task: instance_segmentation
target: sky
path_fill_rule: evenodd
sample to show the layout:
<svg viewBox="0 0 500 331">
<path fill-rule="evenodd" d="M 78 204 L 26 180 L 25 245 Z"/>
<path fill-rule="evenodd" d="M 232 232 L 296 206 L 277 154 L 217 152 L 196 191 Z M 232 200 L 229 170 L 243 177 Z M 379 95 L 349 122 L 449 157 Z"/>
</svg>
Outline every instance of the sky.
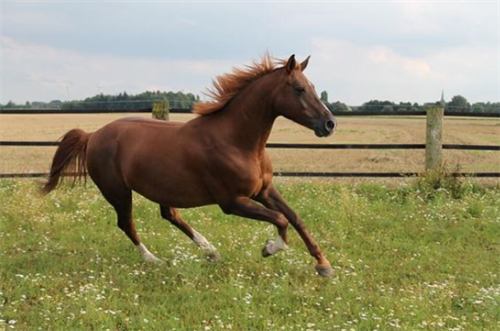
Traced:
<svg viewBox="0 0 500 331">
<path fill-rule="evenodd" d="M 215 77 L 260 58 L 266 51 L 279 58 L 287 58 L 294 53 L 299 61 L 311 54 L 311 59 L 305 73 L 319 92 L 328 91 L 329 101 L 339 101 L 356 106 L 372 99 L 423 103 L 439 100 L 442 90 L 447 100 L 456 95 L 463 95 L 471 102 L 498 102 L 500 97 L 500 2 L 495 0 L 487 1 L 235 1 L 26 1 L 0 0 L 1 23 L 0 40 L 1 80 L 0 103 L 82 99 L 99 93 L 116 94 L 125 91 L 132 95 L 147 90 L 166 90 L 190 92 L 204 98 L 203 93 Z"/>
</svg>

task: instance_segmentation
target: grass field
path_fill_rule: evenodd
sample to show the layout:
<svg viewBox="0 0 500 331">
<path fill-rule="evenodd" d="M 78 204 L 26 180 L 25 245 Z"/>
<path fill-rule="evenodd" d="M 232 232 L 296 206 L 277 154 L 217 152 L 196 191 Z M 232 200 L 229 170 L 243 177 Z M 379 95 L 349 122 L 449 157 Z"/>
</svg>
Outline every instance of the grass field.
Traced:
<svg viewBox="0 0 500 331">
<path fill-rule="evenodd" d="M 278 179 L 277 186 L 293 207 L 301 214 L 332 263 L 335 273 L 330 279 L 315 276 L 314 262 L 294 231 L 290 230 L 290 249 L 265 260 L 259 254 L 265 240 L 275 236 L 275 230 L 266 224 L 225 215 L 215 206 L 182 211 L 187 221 L 219 248 L 223 260 L 215 264 L 205 261 L 199 249 L 177 230 L 160 218 L 157 206 L 138 196 L 134 197 L 136 223 L 141 237 L 152 252 L 167 262 L 160 266 L 143 263 L 137 251 L 116 225 L 115 214 L 92 184 L 71 188 L 64 186 L 43 199 L 37 193 L 38 180 L 0 180 L 1 221 L 0 294 L 0 330 L 340 330 L 500 330 L 500 188 L 480 188 L 469 183 L 433 191 L 421 181 L 405 186 L 315 184 Z"/>
<path fill-rule="evenodd" d="M 280 171 L 395 172 L 420 172 L 424 170 L 424 150 L 299 150 L 269 149 L 275 170 Z M 308 143 L 381 143 L 391 144 L 425 143 L 425 117 L 339 117 L 339 130 L 331 137 L 323 139 L 315 137 L 314 133 L 288 120 L 280 118 L 276 123 L 269 142 Z M 91 115 L 0 115 L 0 140 L 34 140 L 55 141 L 70 129 L 78 127 L 91 132 L 116 119 L 131 114 L 100 114 Z M 494 145 L 500 145 L 500 123 L 499 119 L 463 118 L 445 118 L 443 143 Z M 9 147 L 1 146 L 0 151 L 0 173 L 31 172 L 47 172 L 56 147 Z M 500 152 L 456 151 L 444 150 L 444 161 L 451 168 L 459 166 L 463 172 L 500 172 Z M 172 120 L 183 121 L 190 119 L 193 115 L 172 114 Z M 150 117 L 146 114 L 142 114 L 143 117 Z M 499 182 L 493 179 L 489 182 Z"/>
</svg>

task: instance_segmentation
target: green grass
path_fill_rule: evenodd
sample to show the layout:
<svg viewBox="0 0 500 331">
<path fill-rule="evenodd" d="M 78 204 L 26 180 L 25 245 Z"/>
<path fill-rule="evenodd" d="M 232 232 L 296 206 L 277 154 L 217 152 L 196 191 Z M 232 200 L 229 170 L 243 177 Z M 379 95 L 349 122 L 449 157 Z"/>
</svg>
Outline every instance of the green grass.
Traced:
<svg viewBox="0 0 500 331">
<path fill-rule="evenodd" d="M 336 274 L 329 279 L 315 275 L 314 263 L 296 233 L 290 229 L 290 249 L 265 260 L 259 253 L 266 239 L 275 237 L 275 230 L 267 224 L 225 215 L 215 206 L 182 211 L 184 218 L 219 249 L 223 259 L 215 264 L 205 261 L 202 252 L 179 231 L 161 219 L 156 205 L 138 196 L 134 197 L 136 225 L 143 241 L 154 254 L 168 262 L 160 266 L 144 263 L 133 245 L 117 227 L 114 213 L 93 185 L 60 188 L 44 198 L 37 195 L 35 180 L 1 180 L 0 185 L 1 216 L 0 297 L 0 330 L 343 330 L 500 330 L 500 188 L 487 189 L 465 184 L 457 195 L 442 187 L 430 195 L 423 183 L 402 187 L 385 187 L 381 185 L 346 185 L 279 182 L 279 189 L 304 220 L 332 263 Z"/>
</svg>

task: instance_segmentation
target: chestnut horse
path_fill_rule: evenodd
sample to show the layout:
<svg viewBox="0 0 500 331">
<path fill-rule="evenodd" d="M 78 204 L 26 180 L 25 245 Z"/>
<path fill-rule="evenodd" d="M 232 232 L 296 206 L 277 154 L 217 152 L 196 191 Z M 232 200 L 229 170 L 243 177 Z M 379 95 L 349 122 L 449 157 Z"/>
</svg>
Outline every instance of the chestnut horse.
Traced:
<svg viewBox="0 0 500 331">
<path fill-rule="evenodd" d="M 336 123 L 332 114 L 319 99 L 314 87 L 303 74 L 310 58 L 299 64 L 293 55 L 287 60 L 274 61 L 267 53 L 262 61 L 217 78 L 210 93 L 215 102 L 196 104 L 194 110 L 199 116 L 185 123 L 168 122 L 138 118 L 119 119 L 92 133 L 74 129 L 65 134 L 54 156 L 49 177 L 43 188 L 46 194 L 58 186 L 62 175 L 72 172 L 76 175 L 75 180 L 90 176 L 106 199 L 114 208 L 117 214 L 119 228 L 129 237 L 146 261 L 160 262 L 139 239 L 132 218 L 132 190 L 137 192 L 148 199 L 159 204 L 162 217 L 178 228 L 203 249 L 209 259 L 216 260 L 220 257 L 216 248 L 182 219 L 177 209 L 218 204 L 224 213 L 271 223 L 277 227 L 278 235 L 275 241 L 268 241 L 262 251 L 264 257 L 270 256 L 287 247 L 287 228 L 290 223 L 298 232 L 311 254 L 317 260 L 316 269 L 321 276 L 328 276 L 333 273 L 330 264 L 300 218 L 288 205 L 273 185 L 273 170 L 265 146 L 276 118 L 283 116 L 314 131 L 318 137 L 326 137 L 333 133 Z"/>
</svg>

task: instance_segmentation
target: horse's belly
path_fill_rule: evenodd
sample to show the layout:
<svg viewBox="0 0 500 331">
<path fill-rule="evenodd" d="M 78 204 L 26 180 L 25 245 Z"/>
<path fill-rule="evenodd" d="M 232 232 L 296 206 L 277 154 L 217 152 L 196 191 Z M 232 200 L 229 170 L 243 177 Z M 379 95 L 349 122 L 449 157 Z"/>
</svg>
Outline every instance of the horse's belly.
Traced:
<svg viewBox="0 0 500 331">
<path fill-rule="evenodd" d="M 143 182 L 138 185 L 132 185 L 132 189 L 150 200 L 165 206 L 177 208 L 185 208 L 196 207 L 215 203 L 208 192 L 202 189 L 200 185 L 188 183 L 178 183 L 174 180 L 168 181 L 168 179 L 163 181 L 157 181 L 149 183 Z"/>
<path fill-rule="evenodd" d="M 164 160 L 160 165 L 153 162 L 142 162 L 139 157 L 134 163 L 142 163 L 136 165 L 130 172 L 124 175 L 130 188 L 149 199 L 153 201 L 168 207 L 184 208 L 200 206 L 214 203 L 211 195 L 203 182 L 203 174 L 191 171 L 181 164 L 180 160 L 175 158 Z"/>
</svg>

